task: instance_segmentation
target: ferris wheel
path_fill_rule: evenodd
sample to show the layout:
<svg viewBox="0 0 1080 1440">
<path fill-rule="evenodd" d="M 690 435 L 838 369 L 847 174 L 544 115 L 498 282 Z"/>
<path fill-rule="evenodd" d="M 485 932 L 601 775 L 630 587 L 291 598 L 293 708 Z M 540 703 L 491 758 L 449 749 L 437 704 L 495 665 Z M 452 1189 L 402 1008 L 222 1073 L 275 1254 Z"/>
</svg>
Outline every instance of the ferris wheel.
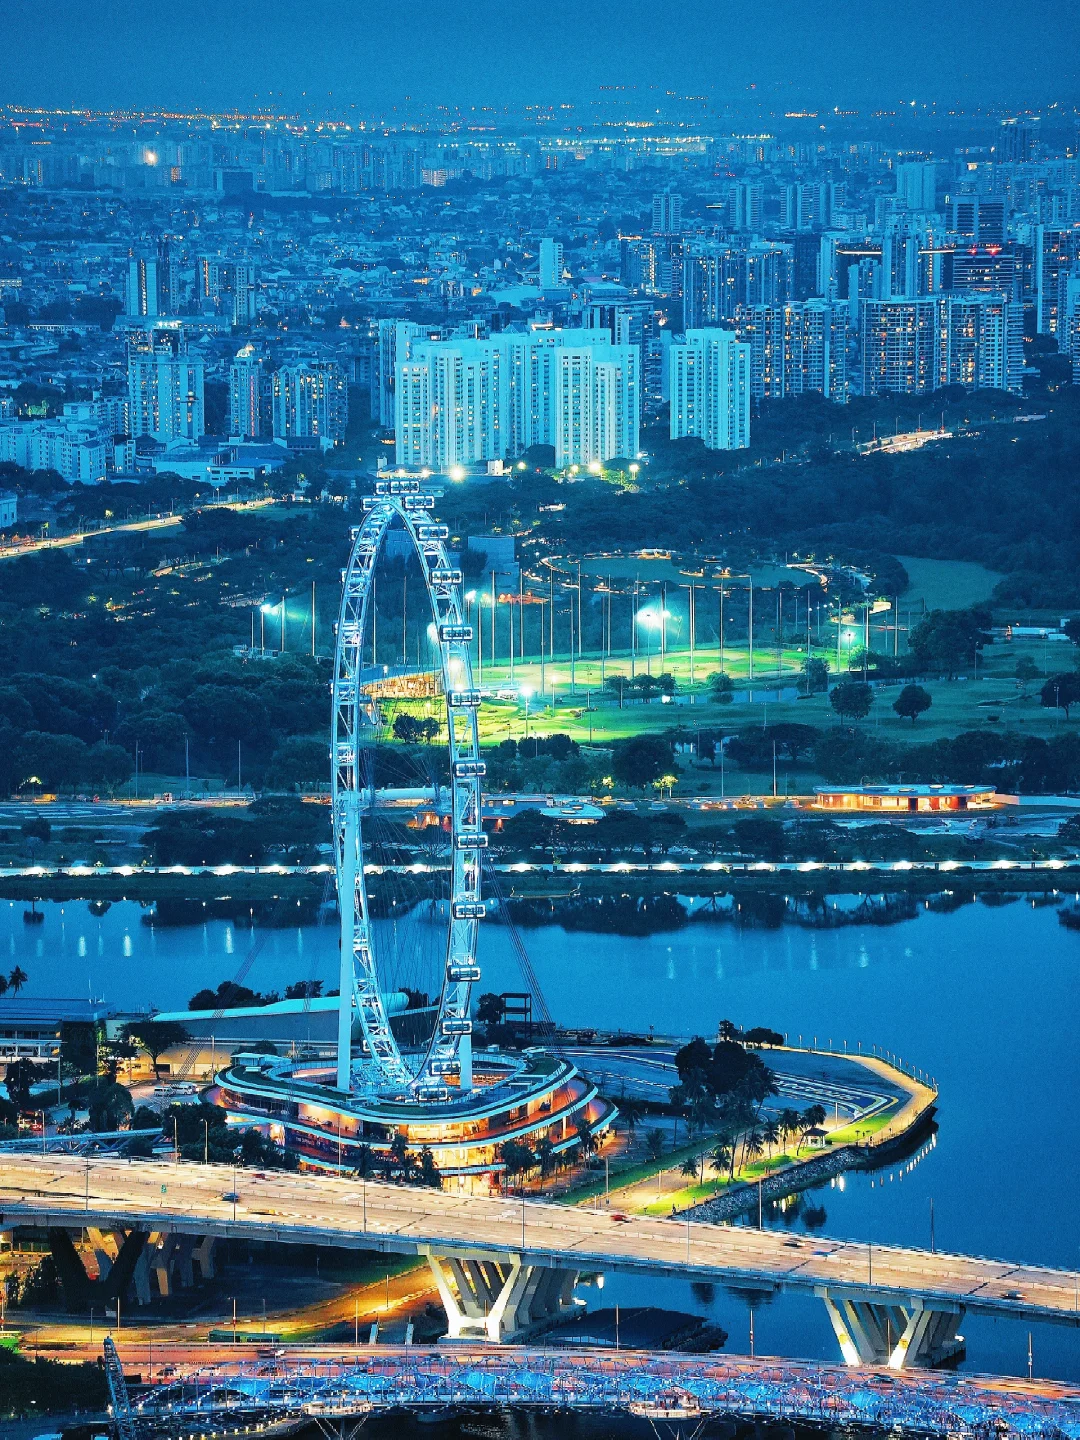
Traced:
<svg viewBox="0 0 1080 1440">
<path fill-rule="evenodd" d="M 463 619 L 460 571 L 451 567 L 445 546 L 450 532 L 434 518 L 435 495 L 423 491 L 418 480 L 377 481 L 374 496 L 364 499 L 365 520 L 354 532 L 349 562 L 342 574 L 342 594 L 335 643 L 332 736 L 332 797 L 336 874 L 341 922 L 341 959 L 337 1088 L 349 1092 L 355 1087 L 350 1045 L 354 1017 L 358 1017 L 367 1048 L 364 1085 L 385 1094 L 424 1101 L 448 1097 L 450 1079 L 456 1079 L 460 1094 L 472 1089 L 470 993 L 481 972 L 476 961 L 477 924 L 486 912 L 481 899 L 481 853 L 488 841 L 482 828 L 481 781 L 486 769 L 480 757 L 477 715 L 481 697 L 473 682 L 470 648 L 473 630 Z M 381 972 L 378 930 L 373 921 L 364 872 L 364 833 L 374 809 L 374 790 L 364 775 L 360 755 L 367 737 L 379 729 L 379 703 L 364 663 L 366 625 L 377 563 L 387 531 L 399 523 L 409 538 L 420 566 L 433 619 L 429 631 L 444 703 L 449 759 L 449 900 L 444 952 L 431 1032 L 419 1046 L 404 1047 L 393 1034 L 386 998 L 388 977 Z"/>
</svg>

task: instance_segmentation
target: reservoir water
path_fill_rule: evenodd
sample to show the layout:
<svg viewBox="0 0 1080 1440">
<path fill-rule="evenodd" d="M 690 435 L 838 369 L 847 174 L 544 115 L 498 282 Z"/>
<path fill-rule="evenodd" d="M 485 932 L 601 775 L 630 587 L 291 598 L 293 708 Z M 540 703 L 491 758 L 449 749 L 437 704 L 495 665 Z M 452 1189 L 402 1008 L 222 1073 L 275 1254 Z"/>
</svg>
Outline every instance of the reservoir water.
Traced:
<svg viewBox="0 0 1080 1440">
<path fill-rule="evenodd" d="M 931 1199 L 938 1247 L 1077 1270 L 1080 1305 L 1080 933 L 1060 925 L 1057 910 L 1020 899 L 1008 904 L 968 903 L 950 912 L 919 907 L 914 917 L 888 926 L 741 928 L 727 921 L 702 919 L 680 929 L 633 937 L 543 925 L 522 932 L 551 1013 L 561 1023 L 662 1034 L 714 1034 L 719 1020 L 768 1025 L 806 1043 L 883 1046 L 935 1076 L 941 1092 L 936 1141 L 910 1160 L 874 1173 L 850 1172 L 811 1197 L 827 1214 L 822 1233 L 865 1241 L 929 1246 Z M 26 925 L 23 902 L 0 904 L 0 971 L 18 964 L 30 975 L 25 996 L 103 996 L 116 1007 L 183 1008 L 194 990 L 234 976 L 254 943 L 262 948 L 245 982 L 262 991 L 314 976 L 332 988 L 337 964 L 336 925 L 299 924 L 265 931 L 221 918 L 173 928 L 144 924 L 145 908 L 122 901 L 96 916 L 85 902 L 45 903 L 43 923 Z M 756 1353 L 785 1353 L 836 1360 L 836 1344 L 820 1301 L 758 1296 L 753 1306 Z M 656 1304 L 711 1313 L 730 1334 L 729 1350 L 748 1350 L 751 1307 L 745 1294 L 688 1289 L 684 1281 L 640 1281 L 609 1275 L 602 1303 Z M 1026 1375 L 1029 1331 L 1019 1322 L 967 1318 L 968 1368 Z M 1032 1329 L 1033 1373 L 1080 1381 L 1080 1330 L 1038 1325 Z M 481 927 L 482 990 L 525 988 L 507 930 L 491 921 Z"/>
</svg>

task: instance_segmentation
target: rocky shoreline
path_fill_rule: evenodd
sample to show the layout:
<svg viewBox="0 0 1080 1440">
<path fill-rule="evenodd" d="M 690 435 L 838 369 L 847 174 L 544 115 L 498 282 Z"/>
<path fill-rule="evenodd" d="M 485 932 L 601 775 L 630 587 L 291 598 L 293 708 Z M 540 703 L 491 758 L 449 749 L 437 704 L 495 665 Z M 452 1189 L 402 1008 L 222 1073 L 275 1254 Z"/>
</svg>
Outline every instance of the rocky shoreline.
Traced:
<svg viewBox="0 0 1080 1440">
<path fill-rule="evenodd" d="M 784 1168 L 760 1182 L 746 1183 L 682 1211 L 683 1216 L 710 1223 L 721 1223 L 756 1210 L 760 1196 L 762 1201 L 778 1200 L 828 1180 L 845 1171 L 861 1164 L 865 1154 L 859 1147 L 844 1145 L 833 1151 L 817 1155 Z"/>
</svg>

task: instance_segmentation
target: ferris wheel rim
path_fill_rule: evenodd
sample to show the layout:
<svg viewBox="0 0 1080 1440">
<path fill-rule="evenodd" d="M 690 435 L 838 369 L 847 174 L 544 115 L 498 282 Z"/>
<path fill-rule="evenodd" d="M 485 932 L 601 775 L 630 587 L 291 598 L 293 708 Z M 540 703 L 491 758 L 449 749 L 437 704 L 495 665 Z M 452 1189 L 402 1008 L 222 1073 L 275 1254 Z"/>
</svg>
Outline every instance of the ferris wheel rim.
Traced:
<svg viewBox="0 0 1080 1440">
<path fill-rule="evenodd" d="M 487 841 L 482 828 L 480 781 L 485 767 L 480 759 L 477 713 L 480 693 L 473 686 L 470 648 L 471 628 L 464 623 L 460 573 L 451 567 L 444 543 L 449 531 L 430 515 L 435 499 L 413 482 L 377 482 L 377 495 L 364 503 L 368 514 L 354 533 L 348 564 L 342 575 L 342 595 L 335 641 L 331 742 L 333 827 L 339 904 L 344 909 L 352 875 L 352 1012 L 358 1012 L 371 1060 L 385 1085 L 412 1093 L 438 1089 L 456 1072 L 460 1075 L 459 1048 L 471 1034 L 470 995 L 480 970 L 476 963 L 476 931 L 484 910 L 480 897 L 480 854 Z M 450 888 L 445 960 L 431 1035 L 415 1068 L 406 1059 L 391 1029 L 386 1009 L 364 871 L 360 816 L 365 792 L 358 762 L 362 711 L 370 724 L 371 701 L 365 703 L 361 679 L 364 630 L 377 561 L 394 520 L 399 518 L 420 564 L 435 627 L 450 759 Z M 354 834 L 356 849 L 348 863 Z"/>
</svg>

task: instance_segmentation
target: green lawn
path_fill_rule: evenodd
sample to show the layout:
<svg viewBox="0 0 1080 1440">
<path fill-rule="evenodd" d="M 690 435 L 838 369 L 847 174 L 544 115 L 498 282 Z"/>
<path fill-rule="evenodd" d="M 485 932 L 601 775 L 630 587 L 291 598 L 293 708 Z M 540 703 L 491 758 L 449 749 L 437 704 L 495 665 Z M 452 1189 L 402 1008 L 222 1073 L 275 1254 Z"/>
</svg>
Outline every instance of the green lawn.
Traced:
<svg viewBox="0 0 1080 1440">
<path fill-rule="evenodd" d="M 716 650 L 695 655 L 695 686 L 689 686 L 689 652 L 669 652 L 662 667 L 676 676 L 681 703 L 628 702 L 620 709 L 617 698 L 602 687 L 600 659 L 584 659 L 575 665 L 576 693 L 570 693 L 570 665 L 564 657 L 544 666 L 545 699 L 539 700 L 540 664 L 531 662 L 515 665 L 515 681 L 535 687 L 527 708 L 529 734 L 568 733 L 578 742 L 600 744 L 647 731 L 722 727 L 729 732 L 752 725 L 799 722 L 825 729 L 838 721 L 825 693 L 778 702 L 761 698 L 762 691 L 778 686 L 776 650 L 755 649 L 754 701 L 719 705 L 710 700 L 706 680 L 719 666 Z M 1043 707 L 1038 699 L 1042 676 L 1073 668 L 1076 651 L 1072 645 L 1036 640 L 998 641 L 986 647 L 965 678 L 922 681 L 934 700 L 931 709 L 913 723 L 897 716 L 891 708 L 900 686 L 880 689 L 869 717 L 862 724 L 885 740 L 922 742 L 988 727 L 1018 730 L 1048 738 L 1080 725 L 1078 709 L 1068 721 L 1062 712 Z M 525 705 L 511 700 L 489 699 L 479 711 L 483 742 L 489 744 L 525 734 Z M 740 692 L 750 691 L 747 652 L 727 650 L 724 665 Z M 797 686 L 804 654 L 796 649 L 784 649 L 782 685 Z M 1033 661 L 1041 675 L 1023 691 L 1015 679 L 1016 664 L 1023 656 Z M 706 766 L 693 772 L 690 789 L 719 790 L 719 773 Z M 485 665 L 484 687 L 510 681 L 508 668 Z M 617 655 L 603 665 L 606 675 L 629 673 L 629 658 Z M 729 766 L 724 779 L 732 795 L 746 789 L 739 771 Z M 779 789 L 783 793 L 785 779 L 797 778 L 782 770 Z M 551 681 L 555 681 L 557 705 L 551 705 Z M 660 672 L 658 657 L 653 657 L 653 674 Z"/>
<path fill-rule="evenodd" d="M 963 608 L 990 600 L 993 590 L 1003 575 L 973 562 L 932 560 L 900 555 L 900 560 L 908 573 L 910 582 L 908 589 L 900 598 L 900 609 L 921 610 L 923 603 L 927 610 Z"/>
</svg>

